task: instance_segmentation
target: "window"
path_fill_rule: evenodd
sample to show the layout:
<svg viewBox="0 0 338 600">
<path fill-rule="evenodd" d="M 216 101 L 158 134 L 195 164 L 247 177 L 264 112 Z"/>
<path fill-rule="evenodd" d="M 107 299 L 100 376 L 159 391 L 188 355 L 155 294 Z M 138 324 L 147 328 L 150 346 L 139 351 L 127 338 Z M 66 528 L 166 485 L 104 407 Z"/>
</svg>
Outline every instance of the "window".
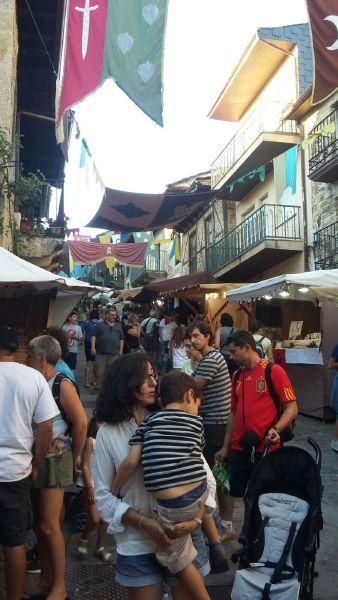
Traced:
<svg viewBox="0 0 338 600">
<path fill-rule="evenodd" d="M 206 248 L 207 248 L 213 244 L 215 239 L 214 219 L 211 216 L 205 220 L 205 244 Z"/>
<path fill-rule="evenodd" d="M 189 269 L 190 273 L 193 273 L 197 271 L 197 241 L 196 232 L 195 232 L 190 235 L 189 240 Z"/>
<path fill-rule="evenodd" d="M 196 258 L 197 254 L 197 243 L 196 232 L 195 232 L 191 234 L 189 238 L 189 259 L 190 261 Z"/>
</svg>

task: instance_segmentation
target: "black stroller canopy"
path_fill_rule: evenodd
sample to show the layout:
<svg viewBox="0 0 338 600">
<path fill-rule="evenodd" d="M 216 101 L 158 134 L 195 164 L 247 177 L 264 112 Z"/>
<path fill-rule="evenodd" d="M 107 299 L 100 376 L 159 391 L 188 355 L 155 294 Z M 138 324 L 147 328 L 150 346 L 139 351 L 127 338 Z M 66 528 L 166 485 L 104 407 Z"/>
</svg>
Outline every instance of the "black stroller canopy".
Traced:
<svg viewBox="0 0 338 600">
<path fill-rule="evenodd" d="M 314 459 L 308 452 L 301 448 L 294 446 L 285 446 L 272 452 L 260 461 L 254 474 L 249 483 L 245 496 L 245 500 L 249 505 L 257 499 L 260 494 L 273 492 L 280 493 L 284 493 L 296 496 L 308 502 L 312 510 L 321 511 L 321 494 L 322 492 L 320 474 L 319 468 Z"/>
</svg>

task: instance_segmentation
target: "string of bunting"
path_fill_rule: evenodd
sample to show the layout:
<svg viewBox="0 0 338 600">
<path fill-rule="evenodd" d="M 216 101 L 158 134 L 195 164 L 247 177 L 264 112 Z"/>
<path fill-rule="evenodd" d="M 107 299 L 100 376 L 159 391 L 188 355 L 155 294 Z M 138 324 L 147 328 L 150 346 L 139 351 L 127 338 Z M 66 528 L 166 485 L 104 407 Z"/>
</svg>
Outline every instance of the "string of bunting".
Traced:
<svg viewBox="0 0 338 600">
<path fill-rule="evenodd" d="M 231 193 L 233 192 L 235 185 L 240 184 L 244 184 L 245 180 L 252 179 L 258 175 L 261 183 L 265 182 L 266 174 L 266 167 L 273 161 L 268 161 L 268 162 L 246 173 L 242 176 L 237 179 L 226 186 L 222 189 L 229 191 Z"/>
<path fill-rule="evenodd" d="M 313 141 L 315 139 L 318 137 L 324 136 L 328 136 L 334 134 L 335 134 L 336 129 L 336 125 L 334 121 L 330 122 L 332 123 L 329 123 L 322 128 L 317 131 L 311 132 L 308 136 L 308 137 L 303 140 L 301 144 L 304 149 L 306 149 Z"/>
</svg>

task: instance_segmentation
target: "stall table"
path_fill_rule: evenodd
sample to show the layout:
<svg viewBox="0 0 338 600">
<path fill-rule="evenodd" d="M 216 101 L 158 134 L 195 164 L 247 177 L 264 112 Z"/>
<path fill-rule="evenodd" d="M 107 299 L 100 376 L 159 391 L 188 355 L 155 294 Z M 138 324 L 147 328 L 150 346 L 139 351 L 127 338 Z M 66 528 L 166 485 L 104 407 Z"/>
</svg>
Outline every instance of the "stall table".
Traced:
<svg viewBox="0 0 338 600">
<path fill-rule="evenodd" d="M 305 415 L 324 419 L 324 404 L 325 374 L 323 354 L 318 348 L 283 348 L 274 350 L 274 361 L 285 368 L 292 382 L 296 395 L 299 412 Z M 323 398 L 323 403 L 318 402 L 318 398 Z"/>
</svg>

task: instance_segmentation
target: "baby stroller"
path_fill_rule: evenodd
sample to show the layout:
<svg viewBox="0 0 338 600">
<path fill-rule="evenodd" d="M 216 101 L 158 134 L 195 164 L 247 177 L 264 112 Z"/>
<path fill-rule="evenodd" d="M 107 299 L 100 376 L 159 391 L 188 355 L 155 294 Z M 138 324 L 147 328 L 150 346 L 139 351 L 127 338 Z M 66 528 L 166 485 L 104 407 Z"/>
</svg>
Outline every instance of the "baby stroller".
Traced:
<svg viewBox="0 0 338 600">
<path fill-rule="evenodd" d="M 315 451 L 315 459 L 306 450 L 293 446 L 284 446 L 265 456 L 258 464 L 248 484 L 244 499 L 245 505 L 245 512 L 243 529 L 239 540 L 243 547 L 232 555 L 233 562 L 239 562 L 239 568 L 236 574 L 232 591 L 231 600 L 313 600 L 316 552 L 319 547 L 319 533 L 323 526 L 321 507 L 322 487 L 320 475 L 321 461 L 321 452 L 319 446 L 309 437 L 308 442 Z"/>
</svg>

